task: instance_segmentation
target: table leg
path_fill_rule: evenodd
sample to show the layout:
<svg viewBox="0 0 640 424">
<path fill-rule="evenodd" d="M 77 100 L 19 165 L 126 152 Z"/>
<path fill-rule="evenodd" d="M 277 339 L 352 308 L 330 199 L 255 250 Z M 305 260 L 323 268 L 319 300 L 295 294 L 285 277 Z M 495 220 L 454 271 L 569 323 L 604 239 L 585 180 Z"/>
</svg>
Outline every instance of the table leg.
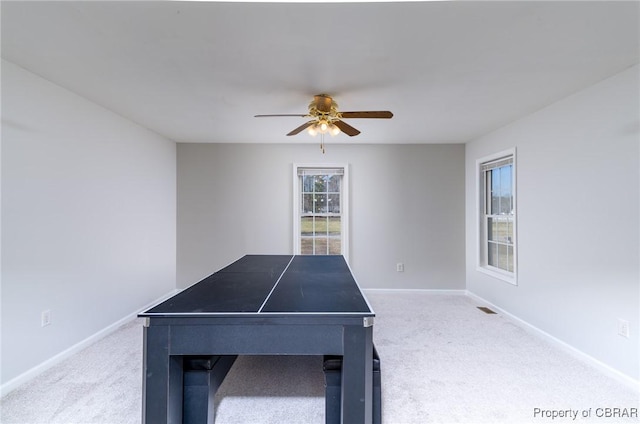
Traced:
<svg viewBox="0 0 640 424">
<path fill-rule="evenodd" d="M 372 371 L 372 356 L 373 352 L 372 333 L 372 327 L 356 326 L 346 326 L 344 330 L 343 340 L 344 346 L 342 370 L 341 410 L 342 414 L 341 420 L 342 424 L 372 424 L 372 386 L 373 382 Z"/>
<path fill-rule="evenodd" d="M 183 402 L 183 424 L 206 424 L 215 422 L 215 396 L 238 355 L 209 355 L 205 356 L 199 355 L 197 356 L 188 356 L 184 357 Z"/>
<path fill-rule="evenodd" d="M 143 340 L 143 392 L 142 401 L 143 405 L 142 424 L 180 424 L 182 420 L 183 360 L 182 356 L 169 356 L 169 326 L 152 326 L 144 327 Z"/>
</svg>

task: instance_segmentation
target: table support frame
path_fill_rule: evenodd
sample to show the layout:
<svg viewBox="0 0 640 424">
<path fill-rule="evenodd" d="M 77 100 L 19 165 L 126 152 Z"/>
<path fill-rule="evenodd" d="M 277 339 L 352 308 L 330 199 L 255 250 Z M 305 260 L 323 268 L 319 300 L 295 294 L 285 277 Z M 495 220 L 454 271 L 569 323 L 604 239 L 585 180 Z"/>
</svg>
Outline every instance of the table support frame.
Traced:
<svg viewBox="0 0 640 424">
<path fill-rule="evenodd" d="M 262 316 L 208 317 L 148 317 L 144 330 L 143 371 L 143 424 L 181 424 L 183 420 L 183 356 L 191 355 L 343 355 L 341 414 L 341 422 L 345 424 L 370 424 L 372 420 L 372 380 L 373 326 L 363 324 L 363 316 L 312 315 L 297 315 L 268 317 Z"/>
</svg>

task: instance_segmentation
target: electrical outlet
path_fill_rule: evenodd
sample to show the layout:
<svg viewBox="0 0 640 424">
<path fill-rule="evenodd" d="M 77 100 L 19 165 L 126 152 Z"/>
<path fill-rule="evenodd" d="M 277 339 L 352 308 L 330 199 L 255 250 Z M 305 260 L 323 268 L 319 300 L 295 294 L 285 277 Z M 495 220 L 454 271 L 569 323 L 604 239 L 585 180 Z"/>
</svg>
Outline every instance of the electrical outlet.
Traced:
<svg viewBox="0 0 640 424">
<path fill-rule="evenodd" d="M 41 314 L 41 326 L 43 327 L 47 326 L 51 324 L 51 311 L 49 310 L 43 310 Z"/>
<path fill-rule="evenodd" d="M 397 263 L 396 268 L 397 272 L 404 272 L 404 264 L 402 263 Z"/>
<path fill-rule="evenodd" d="M 623 336 L 621 337 L 629 338 L 629 321 L 622 319 L 618 319 L 618 335 Z"/>
</svg>

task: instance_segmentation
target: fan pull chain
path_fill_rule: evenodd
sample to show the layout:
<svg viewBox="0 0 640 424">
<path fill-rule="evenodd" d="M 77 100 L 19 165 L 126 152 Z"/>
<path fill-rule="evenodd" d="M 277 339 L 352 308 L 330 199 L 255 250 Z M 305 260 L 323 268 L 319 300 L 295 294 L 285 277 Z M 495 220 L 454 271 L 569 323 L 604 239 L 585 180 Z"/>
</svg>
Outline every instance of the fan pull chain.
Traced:
<svg viewBox="0 0 640 424">
<path fill-rule="evenodd" d="M 325 154 L 324 141 L 324 134 L 321 133 L 321 137 L 320 148 L 323 154 Z"/>
</svg>

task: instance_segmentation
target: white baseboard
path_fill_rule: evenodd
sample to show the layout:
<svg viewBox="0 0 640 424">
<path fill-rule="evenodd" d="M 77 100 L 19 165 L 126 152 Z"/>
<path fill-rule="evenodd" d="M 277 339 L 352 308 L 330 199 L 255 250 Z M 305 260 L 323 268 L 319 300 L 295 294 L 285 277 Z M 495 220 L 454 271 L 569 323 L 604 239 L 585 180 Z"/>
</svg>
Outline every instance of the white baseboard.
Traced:
<svg viewBox="0 0 640 424">
<path fill-rule="evenodd" d="M 448 289 L 403 289 L 399 288 L 395 289 L 379 288 L 363 288 L 362 290 L 366 293 L 413 293 L 433 294 L 448 295 L 466 295 L 467 291 L 463 289 L 458 290 Z"/>
<path fill-rule="evenodd" d="M 135 319 L 138 313 L 147 309 L 153 306 L 157 303 L 165 300 L 174 295 L 179 290 L 174 290 L 153 301 L 136 311 L 131 313 L 119 320 L 63 351 L 5 383 L 0 386 L 0 397 L 4 396 L 13 390 L 44 372 L 99 340 L 112 333 L 125 324 Z"/>
<path fill-rule="evenodd" d="M 467 295 L 475 300 L 484 304 L 506 316 L 521 325 L 526 329 L 552 343 L 563 351 L 568 353 L 578 359 L 591 365 L 600 370 L 600 371 L 632 389 L 640 392 L 640 381 L 633 378 L 619 371 L 565 342 L 540 329 L 512 314 L 506 311 L 498 306 L 471 292 L 467 291 Z"/>
</svg>

